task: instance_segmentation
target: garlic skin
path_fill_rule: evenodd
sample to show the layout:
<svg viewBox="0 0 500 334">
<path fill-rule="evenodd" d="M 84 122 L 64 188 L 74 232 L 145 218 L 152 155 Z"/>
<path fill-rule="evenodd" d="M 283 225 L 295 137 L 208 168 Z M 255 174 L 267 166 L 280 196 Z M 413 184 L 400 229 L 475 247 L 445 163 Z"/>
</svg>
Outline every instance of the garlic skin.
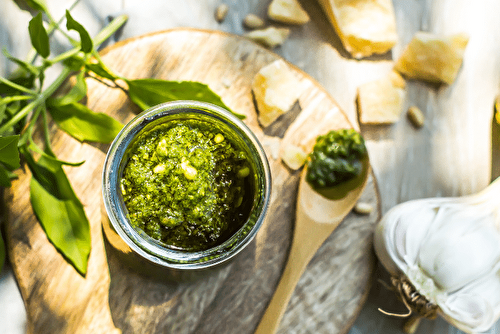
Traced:
<svg viewBox="0 0 500 334">
<path fill-rule="evenodd" d="M 482 191 L 476 195 L 454 198 L 432 198 L 409 201 L 395 206 L 385 214 L 376 227 L 374 238 L 374 246 L 377 256 L 383 265 L 393 277 L 405 277 L 412 283 L 418 292 L 439 307 L 438 313 L 451 324 L 463 331 L 470 333 L 487 331 L 500 317 L 500 177 Z"/>
</svg>

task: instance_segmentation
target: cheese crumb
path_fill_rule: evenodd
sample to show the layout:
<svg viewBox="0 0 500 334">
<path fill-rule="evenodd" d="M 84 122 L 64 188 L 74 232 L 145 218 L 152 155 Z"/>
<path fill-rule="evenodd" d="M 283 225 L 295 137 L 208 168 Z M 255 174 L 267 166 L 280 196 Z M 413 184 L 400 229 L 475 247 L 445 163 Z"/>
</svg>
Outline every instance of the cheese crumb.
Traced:
<svg viewBox="0 0 500 334">
<path fill-rule="evenodd" d="M 290 33 L 290 29 L 286 28 L 278 28 L 271 26 L 267 28 L 255 30 L 245 34 L 246 37 L 251 39 L 256 42 L 270 48 L 274 48 L 275 47 L 283 44 L 288 37 Z"/>
<path fill-rule="evenodd" d="M 306 11 L 305 11 L 297 0 L 273 0 L 270 4 L 268 8 L 268 15 L 272 20 L 287 24 L 302 25 L 309 22 L 310 18 Z"/>
</svg>

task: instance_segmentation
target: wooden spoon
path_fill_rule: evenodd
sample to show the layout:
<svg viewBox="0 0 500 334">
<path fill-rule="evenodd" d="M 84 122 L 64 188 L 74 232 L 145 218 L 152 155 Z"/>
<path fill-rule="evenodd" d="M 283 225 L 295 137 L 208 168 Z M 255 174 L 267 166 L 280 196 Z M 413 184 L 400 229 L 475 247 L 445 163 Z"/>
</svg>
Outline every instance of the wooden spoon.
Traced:
<svg viewBox="0 0 500 334">
<path fill-rule="evenodd" d="M 275 333 L 287 307 L 289 301 L 300 278 L 313 256 L 326 239 L 335 229 L 352 209 L 360 197 L 366 185 L 370 168 L 368 161 L 366 161 L 363 174 L 341 186 L 341 189 L 347 189 L 341 198 L 335 199 L 326 198 L 313 189 L 305 179 L 306 167 L 302 173 L 299 185 L 297 201 L 295 228 L 289 256 L 280 281 L 270 302 L 254 334 L 268 334 Z"/>
</svg>

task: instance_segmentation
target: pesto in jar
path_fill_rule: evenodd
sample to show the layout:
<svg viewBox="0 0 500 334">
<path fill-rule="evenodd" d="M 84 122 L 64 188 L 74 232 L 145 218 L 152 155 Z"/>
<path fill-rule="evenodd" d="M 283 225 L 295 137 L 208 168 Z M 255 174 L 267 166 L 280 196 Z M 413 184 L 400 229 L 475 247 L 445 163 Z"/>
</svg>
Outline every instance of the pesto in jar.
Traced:
<svg viewBox="0 0 500 334">
<path fill-rule="evenodd" d="M 253 168 L 244 150 L 236 145 L 225 133 L 210 123 L 196 119 L 182 119 L 161 124 L 139 136 L 128 149 L 128 160 L 124 168 L 121 180 L 121 189 L 124 202 L 127 208 L 129 221 L 134 228 L 142 230 L 152 238 L 164 246 L 174 249 L 190 251 L 202 251 L 217 245 L 226 240 L 242 226 L 248 217 L 253 201 L 254 193 Z"/>
</svg>

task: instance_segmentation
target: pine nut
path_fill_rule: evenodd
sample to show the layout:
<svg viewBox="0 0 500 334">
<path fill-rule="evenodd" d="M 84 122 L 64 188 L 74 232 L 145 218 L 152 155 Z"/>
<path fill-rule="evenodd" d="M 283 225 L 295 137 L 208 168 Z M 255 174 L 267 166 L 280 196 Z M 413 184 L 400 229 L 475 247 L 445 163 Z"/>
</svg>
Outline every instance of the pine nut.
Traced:
<svg viewBox="0 0 500 334">
<path fill-rule="evenodd" d="M 222 4 L 218 6 L 216 10 L 215 15 L 216 20 L 220 23 L 224 20 L 228 12 L 229 8 L 226 4 Z"/>
<path fill-rule="evenodd" d="M 368 215 L 373 211 L 373 207 L 371 204 L 364 202 L 357 202 L 354 208 L 354 212 L 361 215 Z"/>
<path fill-rule="evenodd" d="M 244 21 L 243 22 L 246 27 L 250 29 L 255 29 L 262 28 L 264 25 L 264 21 L 259 17 L 253 14 L 248 14 L 244 19 Z"/>
<path fill-rule="evenodd" d="M 425 120 L 425 116 L 419 108 L 415 106 L 411 106 L 408 110 L 407 115 L 409 119 L 416 128 L 421 128 L 424 124 Z"/>
</svg>

